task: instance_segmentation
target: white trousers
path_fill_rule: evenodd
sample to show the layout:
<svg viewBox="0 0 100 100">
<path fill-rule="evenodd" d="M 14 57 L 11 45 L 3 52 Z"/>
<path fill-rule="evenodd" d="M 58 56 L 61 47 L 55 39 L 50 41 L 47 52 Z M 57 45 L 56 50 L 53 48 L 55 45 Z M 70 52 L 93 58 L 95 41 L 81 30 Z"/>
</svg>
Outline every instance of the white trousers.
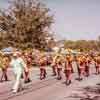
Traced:
<svg viewBox="0 0 100 100">
<path fill-rule="evenodd" d="M 13 88 L 13 92 L 18 92 L 19 89 L 23 87 L 22 86 L 21 77 L 22 73 L 18 73 L 16 74 L 15 75 L 15 82 Z"/>
</svg>

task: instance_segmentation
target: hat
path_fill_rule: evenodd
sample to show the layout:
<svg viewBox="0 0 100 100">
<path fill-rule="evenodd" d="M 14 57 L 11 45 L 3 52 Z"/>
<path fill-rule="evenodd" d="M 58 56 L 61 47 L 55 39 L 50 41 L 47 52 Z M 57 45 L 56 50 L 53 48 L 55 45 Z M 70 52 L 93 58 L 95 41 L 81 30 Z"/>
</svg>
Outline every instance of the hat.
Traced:
<svg viewBox="0 0 100 100">
<path fill-rule="evenodd" d="M 14 54 L 13 52 L 13 56 L 16 57 L 19 55 L 15 52 Z"/>
</svg>

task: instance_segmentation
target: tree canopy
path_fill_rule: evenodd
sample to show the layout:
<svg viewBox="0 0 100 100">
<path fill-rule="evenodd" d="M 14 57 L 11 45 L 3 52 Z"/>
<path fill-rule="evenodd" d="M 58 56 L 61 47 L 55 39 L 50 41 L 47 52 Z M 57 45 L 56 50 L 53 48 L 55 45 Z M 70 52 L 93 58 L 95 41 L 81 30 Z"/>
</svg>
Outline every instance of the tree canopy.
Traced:
<svg viewBox="0 0 100 100">
<path fill-rule="evenodd" d="M 64 46 L 65 48 L 76 49 L 80 49 L 82 51 L 88 51 L 92 50 L 99 51 L 100 49 L 100 44 L 99 46 L 100 42 L 99 40 L 79 40 L 75 41 L 69 40 L 65 40 Z"/>
<path fill-rule="evenodd" d="M 46 39 L 50 36 L 49 31 L 48 31 L 50 27 L 53 22 L 53 16 L 49 13 L 50 11 L 50 9 L 45 6 L 45 5 L 40 2 L 36 0 L 13 0 L 10 2 L 10 6 L 8 10 L 0 10 L 0 30 L 2 35 L 2 41 L 6 44 L 10 44 L 17 47 L 24 47 L 29 45 L 33 47 L 39 48 L 43 48 L 45 47 L 47 43 Z"/>
</svg>

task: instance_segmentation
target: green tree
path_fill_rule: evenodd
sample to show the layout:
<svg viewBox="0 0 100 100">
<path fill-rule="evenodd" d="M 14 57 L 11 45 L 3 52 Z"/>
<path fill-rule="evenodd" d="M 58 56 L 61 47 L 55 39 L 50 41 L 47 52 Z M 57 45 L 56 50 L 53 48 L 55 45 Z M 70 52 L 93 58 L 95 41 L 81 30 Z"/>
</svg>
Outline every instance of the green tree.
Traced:
<svg viewBox="0 0 100 100">
<path fill-rule="evenodd" d="M 19 46 L 23 45 L 23 46 L 27 44 L 27 45 L 29 44 L 33 47 L 39 48 L 43 48 L 45 47 L 47 43 L 46 42 L 46 38 L 49 37 L 49 33 L 48 30 L 50 27 L 53 21 L 53 17 L 50 14 L 50 9 L 48 9 L 45 5 L 41 3 L 36 0 L 12 0 L 10 3 L 10 5 L 9 10 L 5 11 L 6 10 L 1 10 L 0 13 L 0 29 L 1 31 L 6 33 L 5 36 L 5 40 L 7 41 L 11 41 L 8 43 L 12 44 L 16 44 L 14 45 L 19 47 Z"/>
<path fill-rule="evenodd" d="M 100 51 L 100 36 L 98 36 L 98 45 Z"/>
<path fill-rule="evenodd" d="M 82 40 L 73 41 L 69 40 L 71 41 L 65 41 L 65 45 L 64 43 L 65 47 L 65 48 L 78 49 L 82 50 L 80 51 L 85 51 L 96 50 L 97 52 L 98 48 L 97 44 L 95 40 L 88 40 L 90 41 Z"/>
</svg>

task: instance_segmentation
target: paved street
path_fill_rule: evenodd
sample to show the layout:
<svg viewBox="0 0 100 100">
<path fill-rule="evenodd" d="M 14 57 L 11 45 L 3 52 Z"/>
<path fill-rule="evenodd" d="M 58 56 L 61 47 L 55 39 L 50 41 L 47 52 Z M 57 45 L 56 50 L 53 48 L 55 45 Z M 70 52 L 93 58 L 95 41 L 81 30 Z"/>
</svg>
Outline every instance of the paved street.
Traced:
<svg viewBox="0 0 100 100">
<path fill-rule="evenodd" d="M 0 100 L 100 100 L 100 0 L 0 0 Z"/>
<path fill-rule="evenodd" d="M 0 100 L 100 100 L 99 95 L 98 93 L 92 92 L 91 93 L 91 88 L 97 87 L 99 85 L 95 85 L 98 84 L 100 81 L 100 75 L 95 75 L 93 71 L 94 71 L 93 67 L 91 71 L 91 76 L 88 78 L 84 78 L 84 80 L 80 82 L 74 79 L 77 78 L 77 74 L 75 70 L 75 72 L 72 76 L 72 84 L 70 86 L 66 86 L 64 82 L 64 75 L 63 78 L 61 81 L 56 80 L 56 77 L 52 77 L 51 75 L 52 73 L 50 68 L 47 68 L 47 70 L 48 74 L 46 79 L 41 81 L 40 79 L 39 81 L 39 69 L 37 68 L 33 68 L 31 72 L 31 78 L 32 82 L 28 84 L 23 84 L 24 89 L 23 91 L 18 93 L 19 94 L 12 94 L 11 89 L 11 88 L 13 84 L 13 74 L 10 68 L 8 73 L 9 75 L 9 80 L 11 81 L 0 83 Z M 95 98 L 96 96 L 96 99 L 92 99 Z M 76 69 L 75 67 L 74 70 Z"/>
</svg>

